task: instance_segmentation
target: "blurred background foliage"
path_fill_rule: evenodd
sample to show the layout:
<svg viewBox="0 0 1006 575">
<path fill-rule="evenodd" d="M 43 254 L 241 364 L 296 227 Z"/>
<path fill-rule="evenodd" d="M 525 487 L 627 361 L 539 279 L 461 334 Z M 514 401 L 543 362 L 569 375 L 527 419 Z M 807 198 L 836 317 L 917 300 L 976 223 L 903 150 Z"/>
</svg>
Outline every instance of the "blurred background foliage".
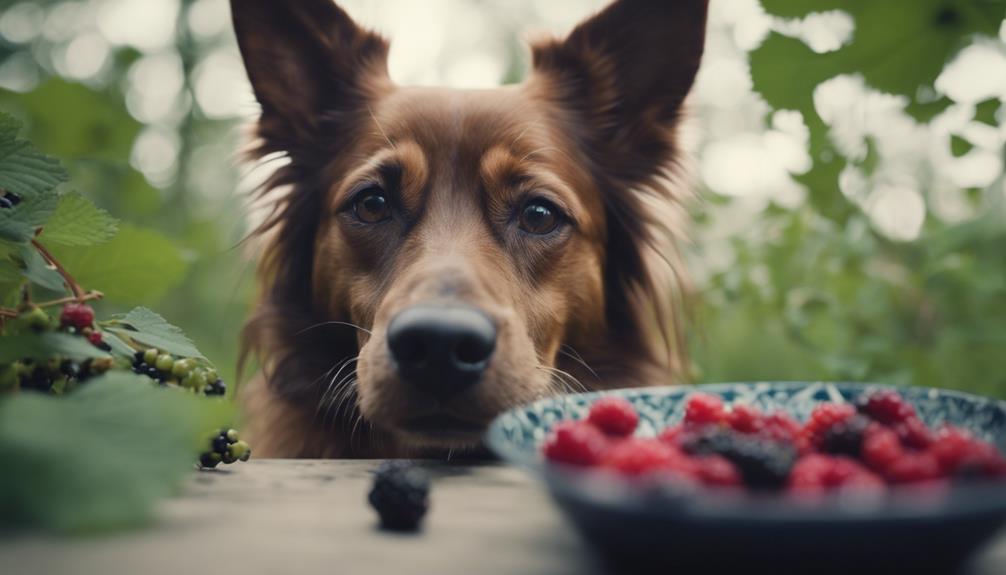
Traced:
<svg viewBox="0 0 1006 575">
<path fill-rule="evenodd" d="M 705 61 L 691 103 L 695 118 L 684 135 L 693 151 L 703 199 L 692 206 L 695 223 L 688 253 L 700 298 L 698 322 L 692 329 L 696 380 L 805 379 L 873 380 L 959 388 L 1006 397 L 1006 184 L 1003 166 L 1006 159 L 1006 0 L 713 0 Z M 116 305 L 151 304 L 198 342 L 202 351 L 232 380 L 240 326 L 253 295 L 253 248 L 239 242 L 251 225 L 244 194 L 263 178 L 265 170 L 240 168 L 243 127 L 257 112 L 230 32 L 227 0 L 7 0 L 0 2 L 0 107 L 27 122 L 24 134 L 45 152 L 63 159 L 75 188 L 121 219 L 157 233 L 127 227 L 99 252 L 61 254 L 86 286 L 105 291 Z M 390 67 L 397 82 L 478 87 L 519 80 L 528 68 L 523 39 L 531 29 L 562 33 L 605 1 L 356 0 L 343 2 L 352 15 L 394 38 Z"/>
</svg>

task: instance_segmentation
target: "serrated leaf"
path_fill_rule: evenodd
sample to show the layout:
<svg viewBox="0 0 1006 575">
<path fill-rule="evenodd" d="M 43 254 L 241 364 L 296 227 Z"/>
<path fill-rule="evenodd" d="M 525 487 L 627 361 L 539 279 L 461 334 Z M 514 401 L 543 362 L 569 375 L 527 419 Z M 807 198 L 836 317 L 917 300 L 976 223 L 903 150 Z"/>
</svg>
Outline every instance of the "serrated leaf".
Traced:
<svg viewBox="0 0 1006 575">
<path fill-rule="evenodd" d="M 181 390 L 158 388 L 145 378 L 124 372 L 113 372 L 88 382 L 63 398 L 25 392 L 0 402 L 0 458 L 7 472 L 0 474 L 0 521 L 74 532 L 98 531 L 138 524 L 152 518 L 157 500 L 172 493 L 187 474 L 192 473 L 193 463 L 210 430 L 228 422 L 232 414 L 228 405 L 198 397 Z"/>
<path fill-rule="evenodd" d="M 123 357 L 127 357 L 131 359 L 134 354 L 134 349 L 112 332 L 106 330 L 102 330 L 102 339 L 104 343 L 108 344 L 111 349 L 112 353 Z"/>
<path fill-rule="evenodd" d="M 149 309 L 142 307 L 138 307 L 121 317 L 104 324 L 105 328 L 117 333 L 121 337 L 182 357 L 205 358 L 196 348 L 192 341 L 183 333 L 181 329 L 167 322 L 163 317 Z"/>
<path fill-rule="evenodd" d="M 29 244 L 20 247 L 18 255 L 21 273 L 26 279 L 35 284 L 51 291 L 63 291 L 65 285 L 62 277 L 54 268 L 50 266 L 35 248 Z"/>
<path fill-rule="evenodd" d="M 0 348 L 0 364 L 26 359 L 42 360 L 58 356 L 68 359 L 79 361 L 97 357 L 108 357 L 107 353 L 93 346 L 85 338 L 63 333 L 49 332 L 40 334 L 29 333 L 6 336 L 2 336 Z"/>
<path fill-rule="evenodd" d="M 34 148 L 29 142 L 17 138 L 22 124 L 10 115 L 0 112 L 0 187 L 19 196 L 25 201 L 51 190 L 61 183 L 67 180 L 67 174 L 56 159 L 46 156 Z"/>
<path fill-rule="evenodd" d="M 56 209 L 59 197 L 54 191 L 50 191 L 24 198 L 18 205 L 12 208 L 0 210 L 0 239 L 16 242 L 26 242 L 34 237 L 36 229 L 46 223 Z"/>
<path fill-rule="evenodd" d="M 51 252 L 82 286 L 103 292 L 108 299 L 127 304 L 155 303 L 183 279 L 187 266 L 180 252 L 168 238 L 156 232 L 123 224 L 111 241 L 95 246 L 52 246 Z"/>
<path fill-rule="evenodd" d="M 962 157 L 971 151 L 974 147 L 974 145 L 966 139 L 958 135 L 955 134 L 950 137 L 950 144 L 951 152 L 954 157 Z"/>
<path fill-rule="evenodd" d="M 103 243 L 111 239 L 118 230 L 118 221 L 107 212 L 99 208 L 92 202 L 77 192 L 71 192 L 61 196 L 54 212 L 45 224 L 41 238 L 48 244 L 72 246 L 87 246 Z"/>
</svg>

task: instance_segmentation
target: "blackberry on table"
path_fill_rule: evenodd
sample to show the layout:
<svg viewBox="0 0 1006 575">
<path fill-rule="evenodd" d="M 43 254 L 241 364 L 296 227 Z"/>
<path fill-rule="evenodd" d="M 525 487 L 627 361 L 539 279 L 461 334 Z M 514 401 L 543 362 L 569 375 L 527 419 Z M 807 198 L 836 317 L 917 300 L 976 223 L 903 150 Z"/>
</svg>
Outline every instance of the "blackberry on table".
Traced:
<svg viewBox="0 0 1006 575">
<path fill-rule="evenodd" d="M 238 432 L 233 429 L 225 428 L 217 431 L 210 439 L 209 444 L 210 450 L 200 455 L 199 465 L 204 468 L 214 468 L 220 463 L 229 464 L 239 461 L 248 461 L 251 455 L 251 449 L 247 442 L 240 440 Z"/>
<path fill-rule="evenodd" d="M 429 490 L 430 482 L 428 474 L 420 468 L 406 461 L 387 461 L 380 466 L 376 472 L 373 485 L 368 496 L 369 501 L 379 515 L 381 526 L 386 529 L 400 531 L 413 531 L 417 529 L 429 506 Z"/>
</svg>

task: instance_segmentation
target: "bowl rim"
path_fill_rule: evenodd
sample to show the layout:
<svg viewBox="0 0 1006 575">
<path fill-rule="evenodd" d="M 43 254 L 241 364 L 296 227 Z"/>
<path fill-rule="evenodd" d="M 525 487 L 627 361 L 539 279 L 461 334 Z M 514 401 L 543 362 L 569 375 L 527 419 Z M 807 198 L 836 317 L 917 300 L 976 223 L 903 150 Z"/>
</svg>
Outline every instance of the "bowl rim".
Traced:
<svg viewBox="0 0 1006 575">
<path fill-rule="evenodd" d="M 594 505 L 614 511 L 661 515 L 671 509 L 678 514 L 698 517 L 771 523 L 792 521 L 859 522 L 872 520 L 903 521 L 983 514 L 1006 515 L 1006 488 L 1000 483 L 955 486 L 936 500 L 918 498 L 919 492 L 907 487 L 873 501 L 852 502 L 848 496 L 827 496 L 811 502 L 803 501 L 783 493 L 752 496 L 745 492 L 726 499 L 687 495 L 670 498 L 643 491 L 631 482 L 602 473 L 584 473 L 580 470 L 545 464 L 537 450 L 530 454 L 505 439 L 503 427 L 507 419 L 526 411 L 574 398 L 587 401 L 606 396 L 631 396 L 643 393 L 663 396 L 680 394 L 683 399 L 693 393 L 705 391 L 719 394 L 740 387 L 763 385 L 784 389 L 803 388 L 816 385 L 833 386 L 839 390 L 856 389 L 861 391 L 877 389 L 909 390 L 909 395 L 924 395 L 934 393 L 966 401 L 990 404 L 1006 414 L 1006 401 L 990 397 L 950 389 L 873 383 L 826 381 L 757 381 L 626 388 L 559 395 L 541 399 L 508 410 L 498 415 L 487 428 L 485 443 L 504 462 L 521 467 L 546 482 L 553 493 L 588 500 Z M 603 497 L 596 497 L 599 488 L 606 490 Z M 708 488 L 699 488 L 696 492 L 709 493 Z"/>
</svg>

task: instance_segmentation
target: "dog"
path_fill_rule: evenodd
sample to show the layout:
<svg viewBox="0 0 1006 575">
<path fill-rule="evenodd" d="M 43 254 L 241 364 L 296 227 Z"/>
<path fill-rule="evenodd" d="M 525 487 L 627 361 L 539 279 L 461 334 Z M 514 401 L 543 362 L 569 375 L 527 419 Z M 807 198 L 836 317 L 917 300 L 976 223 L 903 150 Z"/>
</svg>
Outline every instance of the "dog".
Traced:
<svg viewBox="0 0 1006 575">
<path fill-rule="evenodd" d="M 562 392 L 670 384 L 686 375 L 684 333 L 688 285 L 678 250 L 688 186 L 682 182 L 680 132 L 686 98 L 702 58 L 708 0 L 618 0 L 577 26 L 567 37 L 533 43 L 531 71 L 523 83 L 485 91 L 396 86 L 387 73 L 388 41 L 358 25 L 331 0 L 231 0 L 233 22 L 242 58 L 261 110 L 249 154 L 253 159 L 286 158 L 257 193 L 270 214 L 254 234 L 261 243 L 260 299 L 243 332 L 244 356 L 259 359 L 260 373 L 240 389 L 248 433 L 261 457 L 420 457 L 479 451 L 482 432 L 494 416 L 509 408 Z"/>
</svg>

